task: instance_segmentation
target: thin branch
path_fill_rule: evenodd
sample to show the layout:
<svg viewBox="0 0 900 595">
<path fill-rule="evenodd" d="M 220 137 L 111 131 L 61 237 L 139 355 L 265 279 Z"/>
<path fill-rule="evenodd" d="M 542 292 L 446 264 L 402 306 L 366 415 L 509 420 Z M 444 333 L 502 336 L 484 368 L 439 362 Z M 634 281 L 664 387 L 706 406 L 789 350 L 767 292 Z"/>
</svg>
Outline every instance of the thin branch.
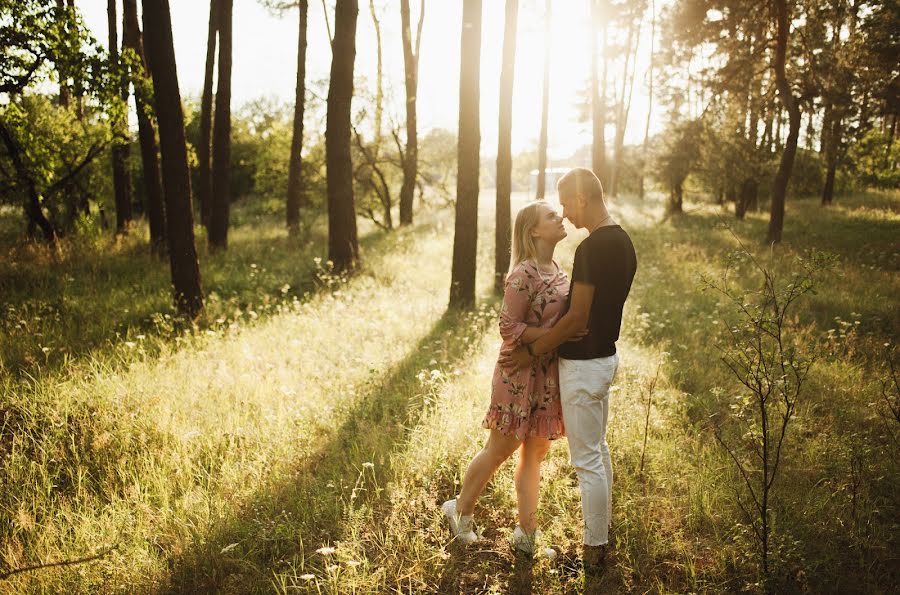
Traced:
<svg viewBox="0 0 900 595">
<path fill-rule="evenodd" d="M 119 547 L 119 542 L 96 554 L 80 558 L 40 564 L 18 568 L 8 571 L 0 573 L 0 580 L 5 580 L 14 575 L 26 572 L 48 568 L 68 566 L 80 564 L 100 559 Z"/>
</svg>

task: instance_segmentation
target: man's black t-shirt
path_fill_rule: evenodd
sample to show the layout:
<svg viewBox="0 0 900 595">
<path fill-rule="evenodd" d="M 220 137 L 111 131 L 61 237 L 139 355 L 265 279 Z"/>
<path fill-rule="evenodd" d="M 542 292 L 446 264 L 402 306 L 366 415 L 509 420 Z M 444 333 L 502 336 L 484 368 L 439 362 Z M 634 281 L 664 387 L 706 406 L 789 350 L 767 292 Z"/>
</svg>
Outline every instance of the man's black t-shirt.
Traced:
<svg viewBox="0 0 900 595">
<path fill-rule="evenodd" d="M 630 290 L 637 266 L 635 250 L 628 234 L 618 225 L 598 227 L 576 248 L 572 276 L 572 285 L 579 282 L 594 286 L 594 293 L 587 327 L 590 333 L 579 340 L 561 344 L 558 350 L 559 356 L 566 359 L 579 360 L 607 357 L 616 354 L 615 343 L 619 336 L 623 307 Z M 572 291 L 570 290 L 565 311 L 570 307 Z"/>
</svg>

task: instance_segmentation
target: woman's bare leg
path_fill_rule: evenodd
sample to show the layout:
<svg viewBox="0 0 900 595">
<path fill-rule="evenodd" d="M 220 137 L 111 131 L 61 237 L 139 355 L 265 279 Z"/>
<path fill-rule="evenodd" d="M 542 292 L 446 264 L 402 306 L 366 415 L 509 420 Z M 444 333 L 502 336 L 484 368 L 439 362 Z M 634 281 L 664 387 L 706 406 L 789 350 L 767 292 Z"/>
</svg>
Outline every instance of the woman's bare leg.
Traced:
<svg viewBox="0 0 900 595">
<path fill-rule="evenodd" d="M 515 473 L 515 483 L 517 493 L 519 524 L 526 533 L 532 534 L 537 528 L 536 514 L 539 498 L 540 466 L 551 446 L 551 441 L 541 437 L 529 437 L 521 444 L 519 461 Z"/>
<path fill-rule="evenodd" d="M 475 456 L 469 465 L 464 478 L 462 488 L 457 499 L 457 512 L 464 516 L 473 514 L 476 501 L 497 469 L 519 446 L 521 441 L 514 436 L 507 436 L 493 428 L 485 445 Z"/>
</svg>

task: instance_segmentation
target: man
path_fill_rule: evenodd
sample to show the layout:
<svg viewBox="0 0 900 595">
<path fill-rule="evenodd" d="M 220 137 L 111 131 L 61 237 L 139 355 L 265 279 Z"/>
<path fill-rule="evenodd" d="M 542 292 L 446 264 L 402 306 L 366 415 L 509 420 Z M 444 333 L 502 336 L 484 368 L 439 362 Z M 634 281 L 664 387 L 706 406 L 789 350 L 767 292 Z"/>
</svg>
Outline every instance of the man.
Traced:
<svg viewBox="0 0 900 595">
<path fill-rule="evenodd" d="M 559 179 L 557 186 L 563 214 L 575 227 L 589 230 L 590 234 L 576 249 L 566 313 L 549 332 L 535 342 L 512 353 L 500 364 L 521 367 L 530 364 L 532 358 L 558 348 L 561 404 L 570 450 L 571 461 L 576 470 L 581 492 L 584 521 L 584 564 L 587 572 L 602 570 L 607 549 L 611 507 L 612 467 L 606 436 L 609 408 L 609 390 L 619 364 L 615 343 L 619 335 L 624 303 L 629 293 L 637 266 L 636 255 L 630 237 L 613 219 L 606 207 L 601 183 L 591 170 L 576 167 Z M 575 341 L 569 341 L 586 327 L 587 335 Z"/>
</svg>

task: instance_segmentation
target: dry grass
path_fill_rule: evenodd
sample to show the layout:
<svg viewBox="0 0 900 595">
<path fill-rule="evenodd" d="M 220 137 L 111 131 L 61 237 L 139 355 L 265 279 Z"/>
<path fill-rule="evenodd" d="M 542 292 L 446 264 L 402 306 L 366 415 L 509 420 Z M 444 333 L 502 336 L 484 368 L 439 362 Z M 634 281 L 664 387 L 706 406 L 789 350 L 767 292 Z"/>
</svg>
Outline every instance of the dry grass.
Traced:
<svg viewBox="0 0 900 595">
<path fill-rule="evenodd" d="M 230 253 L 204 262 L 206 283 L 219 295 L 199 329 L 181 329 L 167 320 L 165 269 L 127 246 L 90 264 L 90 245 L 61 262 L 29 264 L 9 302 L 28 325 L 38 324 L 70 358 L 45 361 L 8 341 L 0 346 L 9 370 L 1 388 L 0 569 L 77 558 L 116 544 L 115 550 L 89 563 L 22 573 L 0 583 L 0 592 L 308 592 L 312 593 L 505 592 L 568 593 L 582 590 L 578 495 L 564 440 L 554 445 L 544 469 L 540 525 L 561 556 L 553 563 L 516 561 L 505 541 L 515 522 L 511 463 L 503 467 L 476 509 L 485 540 L 467 550 L 451 543 L 436 506 L 458 489 L 459 478 L 484 437 L 481 427 L 496 350 L 496 301 L 490 295 L 491 209 L 484 209 L 479 252 L 480 308 L 468 313 L 446 312 L 452 215 L 441 211 L 392 236 L 368 235 L 366 269 L 348 282 L 328 278 L 314 263 L 315 246 L 301 258 L 277 224 L 263 217 L 237 229 Z M 610 434 L 616 472 L 614 525 L 616 564 L 602 581 L 606 592 L 719 592 L 757 589 L 753 545 L 733 500 L 734 476 L 706 427 L 705 417 L 735 385 L 717 359 L 714 341 L 730 312 L 698 287 L 699 273 L 716 274 L 733 239 L 710 207 L 661 224 L 660 204 L 623 201 L 613 209 L 635 240 L 641 263 L 620 343 L 623 363 L 616 383 Z M 777 583 L 782 591 L 868 592 L 889 590 L 896 581 L 897 433 L 878 412 L 879 346 L 895 343 L 898 285 L 897 196 L 857 197 L 825 212 L 802 200 L 789 206 L 786 241 L 767 262 L 786 269 L 792 254 L 812 244 L 838 252 L 842 263 L 802 311 L 803 340 L 823 354 L 790 442 L 777 508 Z M 30 305 L 57 294 L 65 274 L 68 318 L 36 321 Z M 638 473 L 646 420 L 643 397 L 659 363 L 662 376 L 653 395 L 644 475 Z M 99 321 L 139 295 L 149 295 L 137 320 Z M 766 222 L 753 215 L 734 231 L 754 246 Z M 562 244 L 557 256 L 567 268 L 582 231 Z M 134 269 L 126 295 L 101 290 L 118 285 L 129 262 Z M 87 329 L 87 345 L 78 343 L 76 328 Z M 160 328 L 144 324 L 156 312 Z"/>
</svg>

